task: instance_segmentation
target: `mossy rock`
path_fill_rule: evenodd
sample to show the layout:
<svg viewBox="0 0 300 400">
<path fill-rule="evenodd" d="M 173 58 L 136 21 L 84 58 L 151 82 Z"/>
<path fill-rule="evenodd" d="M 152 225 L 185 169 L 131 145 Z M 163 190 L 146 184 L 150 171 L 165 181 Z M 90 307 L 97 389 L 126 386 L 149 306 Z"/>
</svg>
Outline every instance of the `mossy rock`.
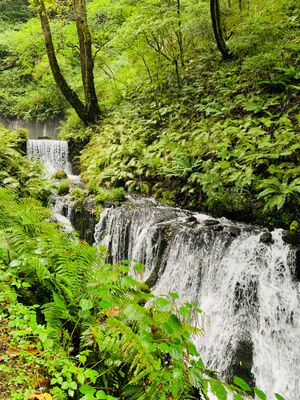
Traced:
<svg viewBox="0 0 300 400">
<path fill-rule="evenodd" d="M 109 189 L 99 188 L 95 197 L 95 199 L 98 204 L 102 204 L 106 202 L 121 202 L 125 201 L 125 191 L 123 187 L 118 187 L 120 188 L 115 188 Z"/>
<path fill-rule="evenodd" d="M 65 180 L 61 182 L 58 188 L 58 195 L 61 196 L 68 194 L 70 192 L 70 188 L 71 184 L 69 180 Z"/>
<path fill-rule="evenodd" d="M 76 200 L 80 203 L 82 203 L 85 199 L 87 196 L 87 192 L 84 190 L 78 187 L 76 187 L 72 190 L 71 194 L 71 198 L 72 200 Z"/>
<path fill-rule="evenodd" d="M 66 170 L 61 169 L 63 170 L 60 170 L 54 173 L 52 177 L 55 179 L 60 180 L 67 179 L 68 177 L 66 172 L 64 171 Z"/>
</svg>

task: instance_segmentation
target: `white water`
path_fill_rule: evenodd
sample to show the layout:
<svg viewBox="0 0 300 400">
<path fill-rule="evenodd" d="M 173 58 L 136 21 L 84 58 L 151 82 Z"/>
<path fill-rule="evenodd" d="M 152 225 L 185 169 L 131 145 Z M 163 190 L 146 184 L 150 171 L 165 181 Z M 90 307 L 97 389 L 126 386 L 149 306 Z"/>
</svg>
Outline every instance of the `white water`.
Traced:
<svg viewBox="0 0 300 400">
<path fill-rule="evenodd" d="M 207 366 L 218 370 L 223 377 L 229 377 L 234 371 L 234 366 L 245 361 L 240 349 L 246 345 L 250 364 L 257 386 L 266 391 L 272 400 L 275 392 L 281 393 L 288 400 L 300 400 L 300 294 L 299 283 L 295 279 L 295 250 L 282 241 L 280 229 L 273 232 L 273 243 L 265 244 L 259 241 L 259 230 L 240 224 L 238 226 L 221 219 L 222 231 L 213 226 L 206 226 L 205 222 L 209 217 L 199 214 L 193 214 L 194 223 L 187 218 L 192 214 L 181 210 L 147 204 L 135 204 L 131 206 L 105 209 L 95 230 L 95 241 L 106 245 L 109 251 L 109 261 L 118 262 L 124 259 L 137 259 L 145 264 L 145 274 L 143 278 L 153 284 L 153 291 L 158 294 L 174 291 L 179 293 L 183 301 L 196 302 L 206 312 L 205 317 L 193 321 L 204 327 L 205 335 L 196 339 L 196 343 Z"/>
<path fill-rule="evenodd" d="M 71 175 L 71 165 L 68 159 L 68 145 L 67 141 L 59 140 L 46 140 L 29 140 L 27 143 L 27 151 L 28 157 L 32 159 L 36 159 L 40 161 L 44 164 L 47 174 L 50 175 L 60 170 L 65 170 L 68 175 Z"/>
<path fill-rule="evenodd" d="M 71 163 L 69 162 L 68 145 L 67 141 L 57 140 L 40 139 L 36 140 L 34 139 L 27 142 L 27 154 L 29 158 L 39 160 L 44 166 L 46 171 L 46 175 L 50 176 L 57 171 L 63 170 L 66 172 L 71 183 L 71 188 L 81 182 L 79 177 L 71 174 L 72 170 Z M 69 232 L 73 230 L 70 218 L 71 207 L 68 207 L 67 214 L 65 217 L 63 208 L 68 204 L 67 200 L 68 196 L 53 196 L 52 200 L 53 221 L 58 222 L 62 230 Z"/>
</svg>

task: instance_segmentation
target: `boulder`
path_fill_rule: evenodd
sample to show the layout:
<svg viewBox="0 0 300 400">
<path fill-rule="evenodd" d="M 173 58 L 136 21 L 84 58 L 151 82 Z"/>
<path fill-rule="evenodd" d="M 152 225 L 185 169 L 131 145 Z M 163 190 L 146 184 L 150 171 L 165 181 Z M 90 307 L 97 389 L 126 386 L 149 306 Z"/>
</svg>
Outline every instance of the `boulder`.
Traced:
<svg viewBox="0 0 300 400">
<path fill-rule="evenodd" d="M 300 249 L 298 249 L 295 254 L 295 278 L 299 283 L 300 281 Z"/>
<path fill-rule="evenodd" d="M 239 227 L 233 226 L 228 226 L 226 229 L 232 237 L 236 237 L 241 233 L 241 229 Z"/>
<path fill-rule="evenodd" d="M 300 245 L 300 233 L 299 231 L 289 230 L 284 230 L 282 234 L 283 241 L 288 244 L 295 245 Z"/>
<path fill-rule="evenodd" d="M 271 232 L 267 231 L 263 231 L 260 235 L 259 240 L 261 243 L 269 244 L 273 243 L 273 240 Z"/>
<path fill-rule="evenodd" d="M 96 203 L 94 199 L 89 196 L 81 205 L 80 202 L 76 202 L 72 208 L 70 218 L 71 222 L 75 229 L 79 232 L 80 238 L 86 241 L 87 243 L 92 244 L 94 243 L 94 233 L 96 222 L 97 224 L 95 213 Z"/>
<path fill-rule="evenodd" d="M 234 376 L 237 376 L 243 379 L 251 386 L 255 386 L 255 379 L 253 373 L 251 372 L 253 364 L 253 344 L 250 338 L 245 337 L 240 339 L 236 344 L 232 350 L 233 354 L 227 377 L 228 381 L 232 382 Z"/>
<path fill-rule="evenodd" d="M 204 220 L 203 223 L 206 226 L 213 226 L 218 225 L 221 223 L 218 220 L 214 219 L 206 219 L 208 220 Z"/>
</svg>

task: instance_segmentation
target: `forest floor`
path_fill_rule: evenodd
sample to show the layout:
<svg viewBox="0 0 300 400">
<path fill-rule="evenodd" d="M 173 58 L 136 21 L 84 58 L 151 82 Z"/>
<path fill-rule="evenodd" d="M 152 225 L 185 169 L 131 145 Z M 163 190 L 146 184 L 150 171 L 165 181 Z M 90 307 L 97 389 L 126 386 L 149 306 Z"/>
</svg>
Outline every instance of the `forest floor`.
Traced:
<svg viewBox="0 0 300 400">
<path fill-rule="evenodd" d="M 16 398 L 17 393 L 22 393 L 30 388 L 35 388 L 29 396 L 30 399 L 49 400 L 53 397 L 45 397 L 45 394 L 41 394 L 49 384 L 48 377 L 43 367 L 37 364 L 39 357 L 39 351 L 36 343 L 26 341 L 18 341 L 15 336 L 18 332 L 14 329 L 9 327 L 6 319 L 0 316 L 0 400 Z M 21 399 L 23 397 L 17 397 Z"/>
</svg>

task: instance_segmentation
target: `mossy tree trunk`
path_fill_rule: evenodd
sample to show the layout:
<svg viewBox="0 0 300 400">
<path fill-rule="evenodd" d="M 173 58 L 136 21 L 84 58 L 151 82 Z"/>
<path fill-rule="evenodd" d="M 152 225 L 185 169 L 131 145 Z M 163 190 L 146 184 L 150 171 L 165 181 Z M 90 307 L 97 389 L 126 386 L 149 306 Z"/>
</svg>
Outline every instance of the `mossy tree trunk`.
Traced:
<svg viewBox="0 0 300 400">
<path fill-rule="evenodd" d="M 210 0 L 210 8 L 212 24 L 215 38 L 217 45 L 218 48 L 221 53 L 224 60 L 228 60 L 232 58 L 232 55 L 229 50 L 227 46 L 224 38 L 221 20 L 220 9 L 220 0 Z"/>
</svg>

